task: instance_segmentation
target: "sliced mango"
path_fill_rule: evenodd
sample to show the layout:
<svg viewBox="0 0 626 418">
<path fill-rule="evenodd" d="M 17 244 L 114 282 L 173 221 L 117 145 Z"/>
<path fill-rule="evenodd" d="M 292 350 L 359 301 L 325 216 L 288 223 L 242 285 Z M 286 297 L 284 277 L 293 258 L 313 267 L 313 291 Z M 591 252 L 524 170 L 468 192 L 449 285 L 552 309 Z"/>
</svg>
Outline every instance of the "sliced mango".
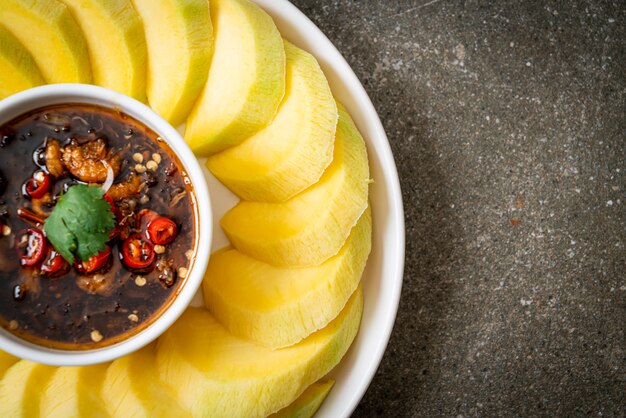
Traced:
<svg viewBox="0 0 626 418">
<path fill-rule="evenodd" d="M 0 351 L 0 376 L 1 378 L 8 369 L 10 367 L 18 361 L 20 360 L 19 358 L 15 357 L 14 356 L 3 351 Z"/>
<path fill-rule="evenodd" d="M 368 205 L 369 166 L 364 141 L 346 110 L 340 105 L 334 152 L 334 159 L 318 183 L 287 201 L 281 203 L 241 202 L 225 214 L 221 221 L 221 226 L 232 244 L 241 252 L 270 264 L 278 266 L 305 266 L 318 265 L 337 253 L 343 245 L 351 230 Z"/>
<path fill-rule="evenodd" d="M 298 397 L 310 385 L 325 375 L 340 361 L 352 342 L 358 330 L 362 311 L 362 293 L 359 287 L 339 316 L 326 327 L 297 344 L 288 348 L 273 351 L 251 342 L 232 336 L 204 309 L 190 308 L 183 315 L 159 340 L 157 351 L 157 364 L 162 379 L 171 387 L 180 403 L 194 415 L 216 418 L 225 417 L 264 417 L 286 406 Z"/>
<path fill-rule="evenodd" d="M 197 155 L 206 156 L 237 144 L 251 136 L 270 122 L 274 116 L 285 91 L 285 54 L 281 37 L 270 16 L 255 4 L 248 0 L 211 0 L 210 4 L 214 33 L 214 50 L 207 82 L 187 121 L 185 139 L 192 149 Z"/>
<path fill-rule="evenodd" d="M 36 64 L 29 52 L 14 35 L 0 24 L 0 68 L 3 68 L 0 72 L 0 99 L 4 98 L 20 91 L 40 85 L 45 83 Z"/>
<path fill-rule="evenodd" d="M 164 383 L 159 380 L 155 364 L 154 345 L 150 345 L 140 350 L 115 360 L 107 371 L 102 387 L 101 395 L 111 416 L 129 417 L 140 418 L 161 417 L 165 418 L 174 417 L 179 418 L 192 417 L 189 413 L 178 405 L 177 400 L 171 396 L 171 392 Z"/>
<path fill-rule="evenodd" d="M 31 54 L 46 82 L 51 83 L 91 83 L 91 70 L 85 38 L 79 26 L 68 8 L 58 0 L 3 0 L 0 9 L 0 24 L 4 25 L 24 46 Z"/>
<path fill-rule="evenodd" d="M 221 250 L 212 255 L 203 283 L 204 299 L 207 306 L 217 319 L 232 333 L 243 338 L 251 339 L 273 349 L 292 345 L 325 326 L 337 316 L 358 285 L 371 248 L 371 215 L 368 209 L 353 229 L 344 246 L 338 254 L 319 266 L 297 269 L 275 267 L 247 256 L 234 249 Z"/>
<path fill-rule="evenodd" d="M 100 418 L 105 418 L 109 417 L 104 403 L 99 395 L 101 385 L 106 371 L 110 363 L 106 363 L 91 366 L 75 367 L 60 367 L 55 370 L 41 394 L 39 411 L 41 417 L 52 418 L 77 418 L 81 417 Z"/>
<path fill-rule="evenodd" d="M 315 383 L 305 390 L 305 391 L 298 399 L 288 406 L 274 414 L 271 415 L 267 418 L 309 418 L 313 417 L 327 396 L 334 384 L 334 380 L 327 380 L 329 381 Z"/>
<path fill-rule="evenodd" d="M 146 99 L 147 57 L 147 50 L 142 21 L 133 6 L 130 0 L 62 0 L 71 10 L 84 34 L 87 41 L 91 65 L 95 84 L 112 89 L 142 101 Z"/>
<path fill-rule="evenodd" d="M 209 13 L 209 2 L 205 0 L 133 0 L 133 4 L 143 21 L 148 51 L 147 97 L 151 107 L 172 125 L 176 126 L 184 122 L 207 79 L 213 43 L 212 34 L 212 25 Z"/>
<path fill-rule="evenodd" d="M 20 360 L 8 369 L 0 382 L 0 416 L 13 418 L 22 417 L 34 417 L 39 416 L 39 396 L 56 369 L 55 367 L 43 365 L 25 360 Z"/>
<path fill-rule="evenodd" d="M 214 175 L 232 191 L 244 200 L 271 202 L 285 201 L 317 182 L 332 160 L 335 131 L 338 117 L 336 104 L 327 81 L 315 58 L 306 52 L 285 41 L 286 63 L 286 92 L 277 114 L 271 124 L 237 146 L 231 148 L 214 155 L 207 160 L 207 166 Z"/>
</svg>

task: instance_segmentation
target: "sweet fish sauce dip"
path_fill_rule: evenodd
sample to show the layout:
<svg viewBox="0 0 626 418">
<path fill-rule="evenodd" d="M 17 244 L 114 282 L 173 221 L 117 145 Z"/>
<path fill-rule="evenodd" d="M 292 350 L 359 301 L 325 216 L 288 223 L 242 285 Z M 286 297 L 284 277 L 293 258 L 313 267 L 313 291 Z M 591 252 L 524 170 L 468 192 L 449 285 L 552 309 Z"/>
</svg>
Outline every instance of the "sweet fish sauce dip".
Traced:
<svg viewBox="0 0 626 418">
<path fill-rule="evenodd" d="M 180 290 L 190 269 L 197 240 L 194 197 L 191 182 L 174 153 L 157 135 L 139 122 L 121 112 L 93 105 L 69 104 L 50 106 L 32 111 L 0 126 L 0 325 L 21 338 L 40 345 L 59 349 L 82 350 L 108 346 L 136 334 L 153 322 L 169 305 Z M 79 258 L 73 266 L 51 253 L 53 246 L 43 238 L 46 247 L 37 247 L 39 234 L 43 234 L 45 222 L 62 195 L 79 184 L 107 189 L 116 227 L 107 243 L 110 253 L 100 253 L 81 264 Z M 48 254 L 36 261 L 40 248 Z"/>
</svg>

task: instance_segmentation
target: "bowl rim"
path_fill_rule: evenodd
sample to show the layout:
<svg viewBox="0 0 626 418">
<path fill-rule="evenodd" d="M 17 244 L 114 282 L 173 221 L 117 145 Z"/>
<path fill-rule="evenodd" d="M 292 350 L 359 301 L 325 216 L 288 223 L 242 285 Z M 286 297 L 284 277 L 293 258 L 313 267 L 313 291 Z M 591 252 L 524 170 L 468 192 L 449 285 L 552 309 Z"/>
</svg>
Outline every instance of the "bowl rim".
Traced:
<svg viewBox="0 0 626 418">
<path fill-rule="evenodd" d="M 348 109 L 365 140 L 370 154 L 370 164 L 374 163 L 379 166 L 383 178 L 374 178 L 377 185 L 385 184 L 378 192 L 385 194 L 388 206 L 385 225 L 377 225 L 374 217 L 374 229 L 378 228 L 379 239 L 384 240 L 384 246 L 379 242 L 382 260 L 381 270 L 385 274 L 380 280 L 385 284 L 376 290 L 381 290 L 379 303 L 374 307 L 364 306 L 364 321 L 370 307 L 375 311 L 366 318 L 374 323 L 369 329 L 362 324 L 356 341 L 371 344 L 358 352 L 355 342 L 338 367 L 342 369 L 334 387 L 316 414 L 317 418 L 349 417 L 358 405 L 374 376 L 382 359 L 393 329 L 400 300 L 404 271 L 405 249 L 405 233 L 404 212 L 399 178 L 389 142 L 377 113 L 368 95 L 353 70 L 335 46 L 313 22 L 288 0 L 251 0 L 272 16 L 282 35 L 291 42 L 311 53 L 319 62 L 331 85 L 333 92 Z"/>
<path fill-rule="evenodd" d="M 179 159 L 192 183 L 194 193 L 192 205 L 195 212 L 195 222 L 196 234 L 194 259 L 185 282 L 175 295 L 173 300 L 152 323 L 138 333 L 109 346 L 86 350 L 66 350 L 50 348 L 24 340 L 0 327 L 0 349 L 19 357 L 36 362 L 56 366 L 75 366 L 88 365 L 106 362 L 138 350 L 156 339 L 173 324 L 189 305 L 200 286 L 208 263 L 213 232 L 210 193 L 200 164 L 178 131 L 146 105 L 128 96 L 104 87 L 82 84 L 51 84 L 36 87 L 19 92 L 0 101 L 0 125 L 28 112 L 40 108 L 57 104 L 91 104 L 121 111 L 152 130 L 165 141 Z"/>
</svg>

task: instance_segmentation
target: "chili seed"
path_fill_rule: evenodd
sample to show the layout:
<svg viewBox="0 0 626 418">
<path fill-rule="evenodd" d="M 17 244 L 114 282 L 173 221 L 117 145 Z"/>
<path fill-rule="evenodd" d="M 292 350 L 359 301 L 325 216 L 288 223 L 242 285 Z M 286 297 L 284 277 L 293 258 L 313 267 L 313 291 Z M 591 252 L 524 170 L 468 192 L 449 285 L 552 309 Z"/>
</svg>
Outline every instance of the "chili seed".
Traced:
<svg viewBox="0 0 626 418">
<path fill-rule="evenodd" d="M 20 245 L 22 246 L 26 244 L 28 240 L 28 236 L 25 234 L 23 234 L 20 239 L 19 244 Z"/>
<path fill-rule="evenodd" d="M 141 174 L 142 173 L 146 172 L 146 167 L 144 165 L 140 164 L 136 164 L 134 168 L 136 172 Z"/>
<path fill-rule="evenodd" d="M 152 160 L 151 160 L 146 163 L 146 168 L 148 168 L 150 170 L 154 171 L 158 168 L 158 164 L 156 161 Z"/>
<path fill-rule="evenodd" d="M 156 254 L 162 254 L 164 253 L 166 249 L 165 246 L 156 244 L 158 245 L 154 245 L 154 250 Z"/>
<path fill-rule="evenodd" d="M 139 319 L 137 315 L 133 313 L 133 314 L 128 315 L 128 319 L 133 322 L 138 322 L 138 318 Z"/>
<path fill-rule="evenodd" d="M 11 320 L 9 323 L 9 330 L 15 330 L 17 329 L 19 325 L 17 321 L 15 320 Z"/>
<path fill-rule="evenodd" d="M 145 277 L 141 276 L 137 276 L 135 279 L 135 284 L 140 287 L 141 287 L 145 285 L 147 281 L 146 281 Z"/>
<path fill-rule="evenodd" d="M 193 250 L 190 249 L 185 252 L 185 256 L 189 261 L 193 256 Z"/>
<path fill-rule="evenodd" d="M 158 164 L 160 163 L 162 159 L 161 160 L 161 155 L 158 153 L 153 153 L 152 155 L 152 159 Z"/>
<path fill-rule="evenodd" d="M 97 330 L 93 330 L 90 335 L 92 341 L 97 342 L 101 341 L 103 339 L 103 335 Z"/>
<path fill-rule="evenodd" d="M 142 163 L 143 161 L 143 155 L 140 153 L 134 153 L 132 157 L 134 161 L 138 163 Z"/>
<path fill-rule="evenodd" d="M 188 272 L 187 268 L 185 267 L 180 267 L 178 270 L 178 276 L 184 279 L 187 276 Z"/>
<path fill-rule="evenodd" d="M 2 225 L 2 231 L 1 231 L 3 236 L 9 236 L 11 234 L 12 230 L 10 226 L 6 225 Z"/>
</svg>

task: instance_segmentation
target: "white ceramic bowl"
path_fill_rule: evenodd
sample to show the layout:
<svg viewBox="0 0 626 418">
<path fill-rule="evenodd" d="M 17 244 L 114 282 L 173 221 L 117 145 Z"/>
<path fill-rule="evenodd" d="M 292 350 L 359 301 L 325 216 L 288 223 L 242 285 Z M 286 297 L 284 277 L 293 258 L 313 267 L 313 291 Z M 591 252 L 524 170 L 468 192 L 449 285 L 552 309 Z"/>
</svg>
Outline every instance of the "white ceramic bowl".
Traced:
<svg viewBox="0 0 626 418">
<path fill-rule="evenodd" d="M 196 217 L 196 240 L 195 255 L 187 279 L 180 291 L 168 308 L 151 324 L 139 333 L 113 345 L 91 350 L 77 351 L 53 349 L 27 342 L 0 328 L 0 348 L 14 355 L 40 363 L 71 366 L 93 364 L 112 360 L 134 351 L 146 345 L 158 337 L 179 317 L 189 304 L 200 286 L 209 258 L 212 235 L 212 214 L 208 188 L 199 163 L 179 133 L 164 120 L 147 106 L 127 96 L 101 87 L 79 84 L 54 84 L 34 88 L 19 93 L 0 101 L 0 125 L 31 110 L 55 104 L 72 103 L 93 104 L 119 110 L 140 122 L 162 137 L 177 156 L 191 180 L 194 188 L 194 201 L 192 201 Z"/>
<path fill-rule="evenodd" d="M 331 375 L 337 382 L 315 418 L 333 418 L 348 417 L 357 405 L 372 379 L 385 351 L 395 320 L 401 290 L 404 264 L 404 216 L 397 172 L 387 138 L 373 105 L 356 76 L 338 51 L 320 30 L 292 4 L 285 0 L 253 0 L 272 16 L 283 36 L 291 42 L 313 54 L 320 63 L 336 97 L 347 107 L 367 144 L 371 174 L 374 181 L 370 189 L 370 195 L 373 218 L 373 247 L 363 279 L 364 301 L 364 310 L 361 327 L 357 338 L 347 355 Z M 214 224 L 214 249 L 220 248 L 228 242 L 219 225 L 222 215 L 237 202 L 237 198 L 205 170 L 213 198 Z"/>
</svg>

